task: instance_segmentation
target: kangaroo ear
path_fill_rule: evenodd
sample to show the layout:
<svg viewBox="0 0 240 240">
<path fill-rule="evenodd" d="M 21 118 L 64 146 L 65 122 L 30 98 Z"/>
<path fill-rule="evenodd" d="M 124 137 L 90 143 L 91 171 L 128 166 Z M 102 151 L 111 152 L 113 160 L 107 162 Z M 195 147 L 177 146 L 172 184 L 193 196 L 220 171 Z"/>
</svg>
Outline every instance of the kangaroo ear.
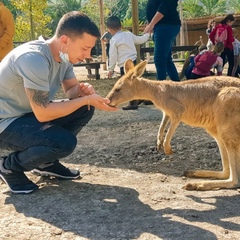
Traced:
<svg viewBox="0 0 240 240">
<path fill-rule="evenodd" d="M 143 61 L 141 62 L 137 65 L 135 67 L 133 70 L 133 74 L 134 73 L 132 77 L 140 77 L 142 76 L 144 72 L 146 67 L 147 61 Z"/>
<path fill-rule="evenodd" d="M 124 64 L 124 70 L 125 74 L 129 72 L 130 70 L 134 68 L 134 64 L 132 60 L 131 59 L 127 59 Z"/>
</svg>

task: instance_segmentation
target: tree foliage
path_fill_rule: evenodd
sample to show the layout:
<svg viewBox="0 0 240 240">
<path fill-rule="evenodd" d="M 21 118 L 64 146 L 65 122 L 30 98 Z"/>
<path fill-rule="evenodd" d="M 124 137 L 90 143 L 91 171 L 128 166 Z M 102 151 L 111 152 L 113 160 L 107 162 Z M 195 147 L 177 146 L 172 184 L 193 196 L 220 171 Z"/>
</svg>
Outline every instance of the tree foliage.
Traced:
<svg viewBox="0 0 240 240">
<path fill-rule="evenodd" d="M 117 0 L 105 0 L 104 3 L 104 4 L 108 10 L 108 15 L 105 16 L 107 17 L 112 16 L 116 16 L 120 18 L 122 20 L 126 17 L 126 13 L 127 11 L 131 6 L 131 1 Z"/>
<path fill-rule="evenodd" d="M 45 11 L 49 16 L 51 16 L 52 21 L 48 24 L 48 27 L 53 31 L 51 32 L 55 32 L 55 30 L 60 19 L 65 13 L 72 11 L 76 11 L 80 10 L 82 2 L 82 0 L 48 0 L 48 6 Z"/>
<path fill-rule="evenodd" d="M 15 23 L 15 33 L 14 40 L 17 41 L 27 41 L 35 39 L 37 39 L 39 35 L 49 36 L 52 32 L 45 26 L 51 21 L 51 17 L 49 15 L 45 15 L 43 11 L 46 9 L 47 5 L 47 0 L 12 0 L 11 2 L 14 7 L 15 7 L 17 11 L 17 15 Z"/>
<path fill-rule="evenodd" d="M 145 0 L 138 0 L 138 17 L 140 22 L 146 22 L 146 9 L 147 1 Z M 132 6 L 128 6 L 130 7 L 128 8 L 125 16 L 124 19 L 130 19 L 132 16 Z"/>
<path fill-rule="evenodd" d="M 194 18 L 206 16 L 213 16 L 225 14 L 227 9 L 227 5 L 225 0 L 184 0 L 182 2 L 183 18 Z"/>
<path fill-rule="evenodd" d="M 99 27 L 100 23 L 100 11 L 99 0 L 91 0 L 87 1 L 81 8 L 81 11 L 88 15 Z"/>
<path fill-rule="evenodd" d="M 2 0 L 3 3 L 10 9 L 14 16 L 16 29 L 15 41 L 27 41 L 32 39 L 36 39 L 39 35 L 51 36 L 55 30 L 60 19 L 67 12 L 75 10 L 79 10 L 85 12 L 99 27 L 100 23 L 100 11 L 99 0 Z M 179 0 L 179 4 L 182 4 L 183 19 L 190 18 L 196 18 L 206 16 L 224 15 L 228 13 L 240 13 L 240 0 Z M 104 8 L 103 10 L 105 19 L 114 15 L 120 18 L 121 21 L 126 25 L 131 25 L 132 19 L 132 7 L 131 0 L 103 0 Z M 147 0 L 138 0 L 138 6 L 139 22 L 142 23 L 146 21 L 146 6 Z"/>
<path fill-rule="evenodd" d="M 229 12 L 237 14 L 240 14 L 240 0 L 232 0 L 227 4 L 229 11 Z"/>
</svg>

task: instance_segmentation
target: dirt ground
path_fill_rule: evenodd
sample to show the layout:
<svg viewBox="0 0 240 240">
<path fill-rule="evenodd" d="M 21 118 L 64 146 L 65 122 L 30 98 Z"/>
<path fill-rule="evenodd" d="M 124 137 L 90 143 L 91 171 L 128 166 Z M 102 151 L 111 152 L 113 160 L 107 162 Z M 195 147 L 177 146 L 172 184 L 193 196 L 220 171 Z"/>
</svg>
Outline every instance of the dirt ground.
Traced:
<svg viewBox="0 0 240 240">
<path fill-rule="evenodd" d="M 170 240 L 235 240 L 240 239 L 240 189 L 201 192 L 193 191 L 187 191 L 181 188 L 192 179 L 182 178 L 182 173 L 188 169 L 221 169 L 221 161 L 216 142 L 202 130 L 181 124 L 177 130 L 172 140 L 174 155 L 167 156 L 155 150 L 157 133 L 162 114 L 153 106 L 141 105 L 137 111 L 124 111 L 120 110 L 114 113 L 108 113 L 97 110 L 92 120 L 78 135 L 78 145 L 73 154 L 62 160 L 68 167 L 80 168 L 82 179 L 67 181 L 38 177 L 28 173 L 29 178 L 40 185 L 40 189 L 32 194 L 26 195 L 12 195 L 5 184 L 0 183 L 0 239 L 27 240 L 86 240 L 153 240 L 157 239 Z M 90 80 L 98 93 L 105 96 L 116 81 L 115 79 Z M 83 79 L 85 75 L 84 69 L 75 69 L 79 79 Z M 104 78 L 106 72 L 102 71 L 100 75 Z"/>
</svg>

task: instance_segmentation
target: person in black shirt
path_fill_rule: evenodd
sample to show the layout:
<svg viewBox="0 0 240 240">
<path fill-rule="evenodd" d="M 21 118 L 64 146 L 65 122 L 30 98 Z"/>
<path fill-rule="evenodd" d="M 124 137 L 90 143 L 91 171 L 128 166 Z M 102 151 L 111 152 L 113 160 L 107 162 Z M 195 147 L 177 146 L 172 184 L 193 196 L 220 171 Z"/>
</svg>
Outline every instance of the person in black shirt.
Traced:
<svg viewBox="0 0 240 240">
<path fill-rule="evenodd" d="M 177 70 L 172 60 L 172 46 L 174 41 L 180 30 L 181 23 L 178 11 L 177 13 L 178 0 L 148 0 L 146 12 L 147 19 L 149 23 L 145 28 L 144 33 L 149 33 L 153 31 L 154 51 L 154 60 L 156 68 L 158 80 L 165 80 L 168 74 L 169 78 L 174 81 L 179 81 L 179 78 Z"/>
</svg>

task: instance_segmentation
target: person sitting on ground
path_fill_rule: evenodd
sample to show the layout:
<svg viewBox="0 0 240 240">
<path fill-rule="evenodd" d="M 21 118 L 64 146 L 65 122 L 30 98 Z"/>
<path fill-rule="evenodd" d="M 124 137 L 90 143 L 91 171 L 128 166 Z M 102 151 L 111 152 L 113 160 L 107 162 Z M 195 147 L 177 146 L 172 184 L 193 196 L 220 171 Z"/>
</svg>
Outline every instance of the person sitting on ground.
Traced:
<svg viewBox="0 0 240 240">
<path fill-rule="evenodd" d="M 128 31 L 122 31 L 122 27 L 121 22 L 119 18 L 115 16 L 110 16 L 112 17 L 109 17 L 106 23 L 107 28 L 110 33 L 111 33 L 112 37 L 110 41 L 109 58 L 108 75 L 109 79 L 113 75 L 116 64 L 120 67 L 120 73 L 122 77 L 124 74 L 124 64 L 127 59 L 131 59 L 136 65 L 137 54 L 137 51 L 135 45 L 139 45 L 144 43 L 149 40 L 150 36 L 149 32 L 141 36 L 137 36 L 134 34 Z M 134 101 L 130 101 L 128 106 L 121 108 L 124 110 L 133 110 L 138 109 L 138 100 L 132 100 Z"/>
<path fill-rule="evenodd" d="M 202 51 L 194 58 L 195 66 L 192 71 L 191 75 L 191 79 L 195 79 L 203 77 L 206 77 L 214 74 L 211 70 L 212 68 L 216 68 L 217 70 L 217 75 L 222 75 L 223 60 L 222 59 L 220 56 L 224 49 L 224 44 L 221 42 L 219 42 L 214 45 L 214 49 L 212 51 L 204 50 Z"/>
<path fill-rule="evenodd" d="M 185 61 L 183 65 L 183 67 L 180 74 L 179 75 L 180 80 L 184 79 L 182 78 L 191 79 L 191 73 L 195 65 L 194 59 L 197 55 L 199 53 L 202 51 L 208 49 L 205 47 L 207 46 L 203 44 L 201 45 L 196 49 L 191 52 L 190 55 Z"/>
<path fill-rule="evenodd" d="M 107 111 L 116 111 L 117 109 L 109 106 L 109 99 L 97 95 L 92 85 L 77 81 L 72 65 L 90 57 L 90 53 L 100 33 L 96 25 L 84 13 L 74 11 L 65 14 L 59 21 L 55 34 L 52 38 L 32 41 L 21 45 L 11 51 L 0 64 L 0 98 L 1 102 L 0 123 L 0 148 L 11 150 L 9 154 L 0 158 L 0 177 L 8 186 L 13 193 L 30 193 L 39 187 L 28 178 L 24 172 L 29 171 L 41 175 L 47 175 L 68 180 L 80 178 L 80 172 L 74 169 L 70 169 L 61 164 L 59 160 L 70 155 L 74 150 L 77 144 L 77 135 L 93 116 L 95 108 Z M 63 101 L 55 101 L 54 97 L 61 86 L 67 98 Z"/>
</svg>

